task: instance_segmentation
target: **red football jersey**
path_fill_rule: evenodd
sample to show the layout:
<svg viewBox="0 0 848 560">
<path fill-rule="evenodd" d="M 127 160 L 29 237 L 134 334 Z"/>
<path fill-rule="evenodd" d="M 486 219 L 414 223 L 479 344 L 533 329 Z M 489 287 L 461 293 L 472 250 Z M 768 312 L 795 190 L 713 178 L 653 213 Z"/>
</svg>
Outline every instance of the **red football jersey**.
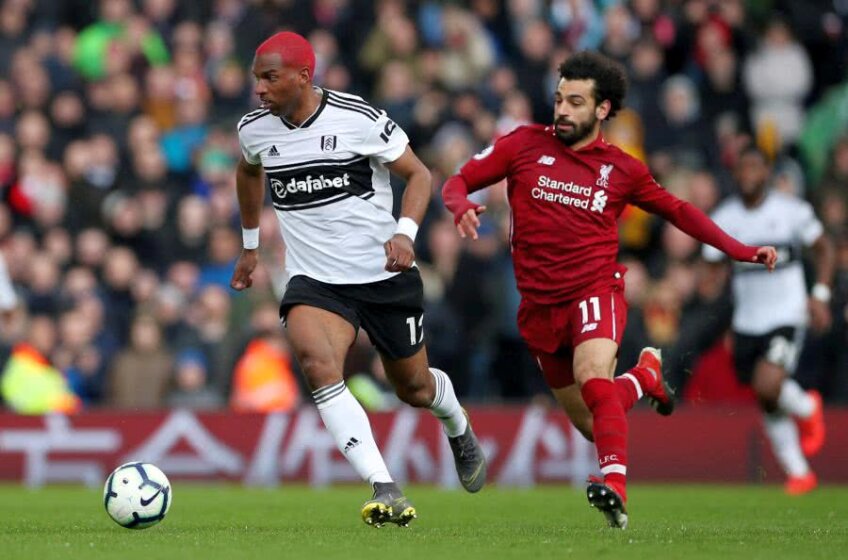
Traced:
<svg viewBox="0 0 848 560">
<path fill-rule="evenodd" d="M 618 243 L 617 219 L 627 204 L 632 203 L 650 212 L 671 217 L 679 205 L 686 203 L 669 194 L 653 179 L 646 165 L 599 137 L 586 147 L 575 151 L 557 138 L 552 126 L 531 125 L 520 127 L 474 157 L 461 168 L 460 173 L 471 193 L 506 178 L 512 215 L 511 243 L 517 284 L 522 297 L 536 303 L 550 304 L 573 300 L 584 295 L 612 287 L 616 271 L 623 273 L 623 267 L 617 263 Z"/>
</svg>

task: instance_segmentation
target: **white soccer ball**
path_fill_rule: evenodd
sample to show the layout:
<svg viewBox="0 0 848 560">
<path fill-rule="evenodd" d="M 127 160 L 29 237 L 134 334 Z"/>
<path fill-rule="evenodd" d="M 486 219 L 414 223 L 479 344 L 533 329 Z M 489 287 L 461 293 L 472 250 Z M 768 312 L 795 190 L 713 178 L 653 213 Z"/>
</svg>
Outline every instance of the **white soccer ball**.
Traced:
<svg viewBox="0 0 848 560">
<path fill-rule="evenodd" d="M 115 469 L 107 479 L 104 489 L 104 502 L 106 511 L 114 521 L 125 528 L 142 529 L 150 527 L 160 522 L 166 515 L 171 505 L 172 495 L 170 483 L 164 473 L 156 465 L 140 462 L 130 462 L 122 465 Z"/>
</svg>

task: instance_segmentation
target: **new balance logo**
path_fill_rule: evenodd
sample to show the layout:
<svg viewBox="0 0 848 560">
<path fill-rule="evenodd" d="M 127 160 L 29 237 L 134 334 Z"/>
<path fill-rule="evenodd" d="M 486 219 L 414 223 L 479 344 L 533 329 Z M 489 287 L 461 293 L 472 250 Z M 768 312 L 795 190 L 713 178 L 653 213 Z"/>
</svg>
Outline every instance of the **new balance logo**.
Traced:
<svg viewBox="0 0 848 560">
<path fill-rule="evenodd" d="M 349 453 L 350 451 L 361 443 L 357 438 L 351 437 L 349 441 L 345 444 L 345 446 L 343 450 L 345 454 Z"/>
<path fill-rule="evenodd" d="M 268 152 L 268 157 L 279 157 L 279 153 L 275 145 L 272 145 L 272 146 Z"/>
<path fill-rule="evenodd" d="M 552 166 L 555 162 L 555 158 L 551 156 L 546 155 L 542 155 L 537 162 L 539 164 L 548 166 Z"/>
<path fill-rule="evenodd" d="M 588 332 L 590 332 L 596 330 L 598 326 L 598 323 L 594 322 L 593 323 L 589 323 L 585 324 L 584 325 L 581 331 L 581 334 Z"/>
</svg>

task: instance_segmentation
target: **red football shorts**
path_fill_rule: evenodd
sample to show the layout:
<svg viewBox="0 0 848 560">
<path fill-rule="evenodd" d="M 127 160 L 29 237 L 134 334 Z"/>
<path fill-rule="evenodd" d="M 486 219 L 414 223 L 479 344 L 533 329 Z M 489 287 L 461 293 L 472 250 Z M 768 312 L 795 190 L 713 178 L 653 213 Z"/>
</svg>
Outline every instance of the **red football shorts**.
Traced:
<svg viewBox="0 0 848 560">
<path fill-rule="evenodd" d="M 522 302 L 518 312 L 518 324 L 520 332 L 540 367 L 550 388 L 561 388 L 574 383 L 573 368 L 573 349 L 586 340 L 601 338 L 611 339 L 620 345 L 626 323 L 627 307 L 622 288 L 615 286 L 605 292 L 557 305 L 544 305 Z"/>
</svg>

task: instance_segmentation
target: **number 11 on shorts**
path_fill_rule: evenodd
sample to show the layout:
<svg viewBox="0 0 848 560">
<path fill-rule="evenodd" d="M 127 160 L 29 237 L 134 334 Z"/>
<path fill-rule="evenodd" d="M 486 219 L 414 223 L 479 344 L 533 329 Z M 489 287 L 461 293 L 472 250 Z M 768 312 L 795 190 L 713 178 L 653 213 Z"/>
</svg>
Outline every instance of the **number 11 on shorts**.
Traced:
<svg viewBox="0 0 848 560">
<path fill-rule="evenodd" d="M 413 316 L 408 317 L 406 320 L 409 330 L 410 338 L 410 345 L 414 346 L 422 342 L 424 337 L 423 324 L 423 314 L 417 318 Z"/>
<path fill-rule="evenodd" d="M 582 315 L 582 323 L 585 324 L 589 322 L 589 305 L 591 304 L 593 315 L 593 322 L 599 322 L 601 319 L 600 306 L 599 297 L 595 296 L 579 303 L 579 307 Z"/>
</svg>

